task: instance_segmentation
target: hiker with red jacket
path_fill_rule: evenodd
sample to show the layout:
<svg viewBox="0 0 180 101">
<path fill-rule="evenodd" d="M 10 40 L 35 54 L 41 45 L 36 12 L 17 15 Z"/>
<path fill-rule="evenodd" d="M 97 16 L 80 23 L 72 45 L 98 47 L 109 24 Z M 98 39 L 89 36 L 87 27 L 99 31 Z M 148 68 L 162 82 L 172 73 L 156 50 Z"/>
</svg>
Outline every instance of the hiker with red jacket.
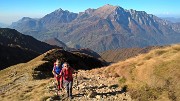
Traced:
<svg viewBox="0 0 180 101">
<path fill-rule="evenodd" d="M 63 76 L 63 82 L 65 85 L 67 93 L 67 95 L 71 100 L 72 98 L 72 91 L 73 81 L 73 77 L 74 69 L 70 67 L 70 65 L 66 62 L 61 66 L 63 67 L 61 73 Z"/>
<path fill-rule="evenodd" d="M 63 76 L 61 74 L 62 68 L 60 63 L 58 59 L 57 59 L 55 63 L 54 62 L 54 66 L 52 72 L 56 80 L 58 88 L 58 92 L 62 87 L 63 89 Z"/>
</svg>

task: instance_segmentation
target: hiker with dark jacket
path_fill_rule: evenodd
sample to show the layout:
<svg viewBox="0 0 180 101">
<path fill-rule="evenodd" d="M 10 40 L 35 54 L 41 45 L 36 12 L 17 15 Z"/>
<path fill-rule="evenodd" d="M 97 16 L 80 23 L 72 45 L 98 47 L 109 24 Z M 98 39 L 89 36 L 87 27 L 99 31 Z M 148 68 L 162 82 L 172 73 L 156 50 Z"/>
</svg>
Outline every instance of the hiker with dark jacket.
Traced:
<svg viewBox="0 0 180 101">
<path fill-rule="evenodd" d="M 73 81 L 73 77 L 74 69 L 71 67 L 70 66 L 66 61 L 62 66 L 63 68 L 61 72 L 61 73 L 63 76 L 63 82 L 66 88 L 67 94 L 67 95 L 71 100 L 72 98 L 72 91 Z"/>
<path fill-rule="evenodd" d="M 62 68 L 60 63 L 58 59 L 57 59 L 55 63 L 54 62 L 54 66 L 52 72 L 56 80 L 57 84 L 58 92 L 62 87 L 63 89 L 63 78 L 61 74 Z"/>
</svg>

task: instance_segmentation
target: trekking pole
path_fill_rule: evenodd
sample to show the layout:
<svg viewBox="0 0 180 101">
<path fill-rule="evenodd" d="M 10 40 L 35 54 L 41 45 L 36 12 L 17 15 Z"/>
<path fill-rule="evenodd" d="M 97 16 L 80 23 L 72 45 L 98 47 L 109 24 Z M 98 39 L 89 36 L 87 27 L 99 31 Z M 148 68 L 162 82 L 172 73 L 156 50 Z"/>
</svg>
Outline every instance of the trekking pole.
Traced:
<svg viewBox="0 0 180 101">
<path fill-rule="evenodd" d="M 76 73 L 76 86 L 79 91 L 78 83 L 78 79 L 77 76 L 78 70 Z"/>
</svg>

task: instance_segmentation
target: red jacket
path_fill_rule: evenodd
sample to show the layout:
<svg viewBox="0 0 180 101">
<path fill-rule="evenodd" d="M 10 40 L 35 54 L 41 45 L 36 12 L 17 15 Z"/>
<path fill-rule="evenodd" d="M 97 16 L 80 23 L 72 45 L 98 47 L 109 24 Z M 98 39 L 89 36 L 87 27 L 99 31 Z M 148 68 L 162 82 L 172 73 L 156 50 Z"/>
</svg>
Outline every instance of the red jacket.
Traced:
<svg viewBox="0 0 180 101">
<path fill-rule="evenodd" d="M 63 80 L 69 81 L 73 81 L 73 75 L 72 75 L 74 71 L 74 69 L 70 67 L 68 68 L 62 68 L 62 71 L 61 71 L 64 79 Z"/>
</svg>

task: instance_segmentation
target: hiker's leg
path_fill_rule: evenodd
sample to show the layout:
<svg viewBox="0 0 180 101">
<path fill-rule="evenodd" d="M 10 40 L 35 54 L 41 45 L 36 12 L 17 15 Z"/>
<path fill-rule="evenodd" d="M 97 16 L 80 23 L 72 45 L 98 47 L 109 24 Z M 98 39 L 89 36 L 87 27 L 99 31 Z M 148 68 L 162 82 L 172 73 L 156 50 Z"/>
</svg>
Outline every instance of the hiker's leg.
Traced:
<svg viewBox="0 0 180 101">
<path fill-rule="evenodd" d="M 69 95 L 72 99 L 72 91 L 73 81 L 70 81 L 69 84 Z"/>
<path fill-rule="evenodd" d="M 57 77 L 58 86 L 58 90 L 60 90 L 60 77 Z"/>
<path fill-rule="evenodd" d="M 63 90 L 64 87 L 63 86 L 63 79 L 64 78 L 60 77 L 60 86 Z"/>
<path fill-rule="evenodd" d="M 69 82 L 65 80 L 64 82 L 66 89 L 68 97 L 69 97 Z"/>
<path fill-rule="evenodd" d="M 56 86 L 59 91 L 59 82 L 57 81 L 59 81 L 58 78 L 59 77 L 55 77 L 56 82 Z"/>
</svg>

